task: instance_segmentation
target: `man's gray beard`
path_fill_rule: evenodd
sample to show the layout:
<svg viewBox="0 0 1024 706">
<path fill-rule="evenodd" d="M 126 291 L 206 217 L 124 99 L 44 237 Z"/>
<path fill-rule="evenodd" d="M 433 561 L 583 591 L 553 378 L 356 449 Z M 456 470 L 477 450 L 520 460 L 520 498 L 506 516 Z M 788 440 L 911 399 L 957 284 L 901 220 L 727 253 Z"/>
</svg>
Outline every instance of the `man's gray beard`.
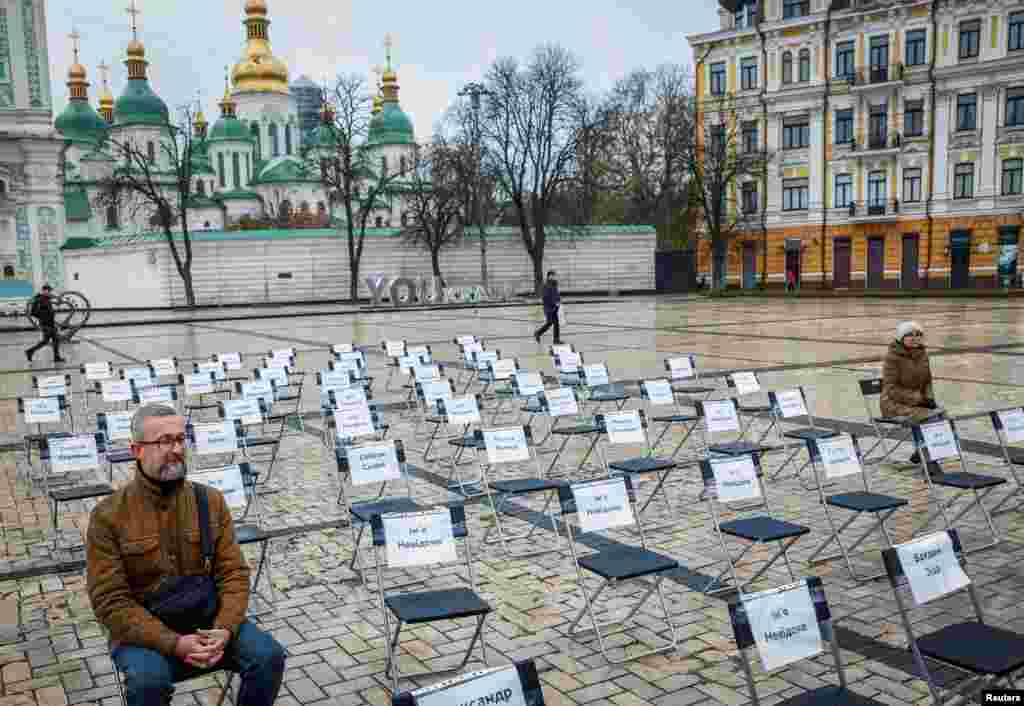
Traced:
<svg viewBox="0 0 1024 706">
<path fill-rule="evenodd" d="M 159 478 L 161 482 L 170 482 L 182 480 L 186 474 L 186 465 L 182 462 L 177 463 L 165 464 L 160 468 Z"/>
</svg>

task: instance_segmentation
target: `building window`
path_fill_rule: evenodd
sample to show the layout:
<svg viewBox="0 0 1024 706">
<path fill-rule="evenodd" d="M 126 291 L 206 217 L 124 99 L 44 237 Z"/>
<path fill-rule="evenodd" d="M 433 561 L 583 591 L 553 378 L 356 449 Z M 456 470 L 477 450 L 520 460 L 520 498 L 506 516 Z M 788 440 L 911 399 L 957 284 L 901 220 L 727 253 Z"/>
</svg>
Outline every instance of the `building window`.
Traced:
<svg viewBox="0 0 1024 706">
<path fill-rule="evenodd" d="M 965 59 L 975 58 L 979 55 L 980 45 L 981 20 L 972 20 L 959 23 L 959 59 Z"/>
<path fill-rule="evenodd" d="M 711 65 L 710 70 L 710 90 L 712 95 L 724 95 L 726 88 L 726 65 L 723 61 Z"/>
<path fill-rule="evenodd" d="M 809 146 L 809 119 L 806 117 L 789 120 L 784 121 L 783 130 L 783 149 L 792 149 L 805 148 Z"/>
<path fill-rule="evenodd" d="M 749 90 L 756 89 L 758 85 L 758 66 L 756 58 L 750 57 L 746 57 L 741 60 L 741 86 L 743 90 Z"/>
<path fill-rule="evenodd" d="M 758 151 L 759 147 L 758 123 L 754 121 L 743 122 L 742 131 L 742 147 L 744 153 L 753 153 Z"/>
<path fill-rule="evenodd" d="M 285 144 L 285 151 L 287 155 L 291 155 L 293 151 L 292 142 L 292 126 L 285 125 L 283 129 L 284 130 Z"/>
<path fill-rule="evenodd" d="M 280 155 L 280 148 L 278 136 L 278 129 L 276 123 L 271 123 L 268 128 L 268 132 L 270 143 L 270 156 L 273 158 Z"/>
<path fill-rule="evenodd" d="M 401 174 L 405 174 L 407 166 L 407 161 L 405 156 L 401 154 L 399 161 L 399 169 Z"/>
<path fill-rule="evenodd" d="M 915 137 L 923 135 L 923 120 L 924 116 L 923 101 L 906 101 L 904 109 L 904 132 L 907 137 Z"/>
<path fill-rule="evenodd" d="M 868 203 L 869 209 L 881 209 L 884 214 L 886 200 L 886 178 L 887 176 L 885 171 L 874 171 L 869 173 L 868 180 Z"/>
<path fill-rule="evenodd" d="M 322 216 L 326 214 L 326 206 L 324 201 L 317 201 L 317 213 Z"/>
<path fill-rule="evenodd" d="M 387 160 L 385 155 L 381 155 L 380 160 L 380 170 L 382 176 L 386 176 L 388 172 Z"/>
<path fill-rule="evenodd" d="M 809 82 L 811 78 L 811 53 L 809 49 L 802 49 L 799 53 L 799 82 Z"/>
<path fill-rule="evenodd" d="M 903 170 L 903 188 L 902 197 L 904 202 L 917 202 L 921 201 L 922 195 L 922 170 L 919 168 L 907 168 Z"/>
<path fill-rule="evenodd" d="M 888 118 L 887 105 L 884 104 L 880 105 L 874 105 L 870 107 L 869 120 L 869 141 L 870 147 L 876 149 L 885 148 L 887 145 L 887 134 Z"/>
<path fill-rule="evenodd" d="M 808 15 L 810 11 L 809 6 L 809 0 L 784 0 L 783 7 L 783 19 L 795 18 Z"/>
<path fill-rule="evenodd" d="M 758 202 L 758 194 L 757 183 L 752 181 L 742 183 L 742 205 L 743 213 L 748 214 L 756 213 L 759 207 Z"/>
<path fill-rule="evenodd" d="M 150 164 L 154 164 L 156 160 L 156 153 L 155 144 L 151 141 L 147 141 L 147 159 Z"/>
<path fill-rule="evenodd" d="M 1022 181 L 1024 181 L 1024 160 L 1018 158 L 1013 159 L 1003 160 L 1002 188 L 1003 195 L 1019 195 L 1024 193 Z"/>
<path fill-rule="evenodd" d="M 809 181 L 806 177 L 796 179 L 785 179 L 783 182 L 783 210 L 787 211 L 804 210 L 808 210 L 809 188 Z"/>
<path fill-rule="evenodd" d="M 911 30 L 906 33 L 906 50 L 905 63 L 910 66 L 922 65 L 926 63 L 926 52 L 927 30 Z"/>
<path fill-rule="evenodd" d="M 406 227 L 408 224 L 408 213 L 404 212 L 401 215 L 400 222 L 402 227 Z"/>
<path fill-rule="evenodd" d="M 115 230 L 119 228 L 118 208 L 116 203 L 109 203 L 106 208 L 106 228 L 108 229 Z"/>
<path fill-rule="evenodd" d="M 871 77 L 871 82 L 883 82 L 888 80 L 889 50 L 889 38 L 887 34 L 879 36 L 871 37 L 869 48 L 869 58 Z"/>
<path fill-rule="evenodd" d="M 756 2 L 750 2 L 746 3 L 741 3 L 735 12 L 735 28 L 738 29 L 750 28 L 754 26 L 758 16 L 758 6 Z"/>
<path fill-rule="evenodd" d="M 247 185 L 251 183 L 251 171 L 250 156 L 247 152 L 244 157 L 245 169 L 245 177 Z"/>
<path fill-rule="evenodd" d="M 855 49 L 853 40 L 837 43 L 836 58 L 836 77 L 850 80 L 855 74 Z"/>
<path fill-rule="evenodd" d="M 854 142 L 854 109 L 836 110 L 835 141 L 836 144 L 848 144 Z"/>
<path fill-rule="evenodd" d="M 788 51 L 783 53 L 782 58 L 782 81 L 785 85 L 793 82 L 793 58 L 791 52 Z"/>
<path fill-rule="evenodd" d="M 196 191 L 199 196 L 205 196 L 206 194 L 205 184 L 201 179 L 196 181 Z"/>
<path fill-rule="evenodd" d="M 725 125 L 719 124 L 709 126 L 709 141 L 710 151 L 713 158 L 721 163 L 723 160 L 726 147 L 726 129 Z"/>
<path fill-rule="evenodd" d="M 383 227 L 383 219 L 380 215 L 375 218 L 375 227 L 379 228 Z"/>
<path fill-rule="evenodd" d="M 225 165 L 224 154 L 220 152 L 217 157 L 218 169 L 218 179 L 220 188 L 222 189 L 226 187 Z"/>
<path fill-rule="evenodd" d="M 261 160 L 261 139 L 258 125 L 254 123 L 251 125 L 250 130 L 255 147 L 255 160 Z"/>
<path fill-rule="evenodd" d="M 835 176 L 835 207 L 844 208 L 848 207 L 852 204 L 853 198 L 853 187 L 852 176 L 849 174 L 840 174 Z"/>
<path fill-rule="evenodd" d="M 957 100 L 957 120 L 956 127 L 957 131 L 967 131 L 976 129 L 977 119 L 977 94 L 972 93 L 958 95 Z"/>
<path fill-rule="evenodd" d="M 1008 25 L 1008 50 L 1013 51 L 1018 51 L 1024 49 L 1024 12 L 1010 13 Z"/>
<path fill-rule="evenodd" d="M 241 189 L 241 179 L 240 156 L 237 152 L 232 154 L 233 187 L 236 189 Z"/>
<path fill-rule="evenodd" d="M 962 163 L 956 165 L 954 175 L 954 199 L 968 199 L 973 198 L 974 188 L 974 163 Z"/>
<path fill-rule="evenodd" d="M 1009 126 L 1024 126 L 1024 88 L 1016 88 L 1014 89 L 1009 89 L 1007 93 L 1005 125 Z"/>
</svg>

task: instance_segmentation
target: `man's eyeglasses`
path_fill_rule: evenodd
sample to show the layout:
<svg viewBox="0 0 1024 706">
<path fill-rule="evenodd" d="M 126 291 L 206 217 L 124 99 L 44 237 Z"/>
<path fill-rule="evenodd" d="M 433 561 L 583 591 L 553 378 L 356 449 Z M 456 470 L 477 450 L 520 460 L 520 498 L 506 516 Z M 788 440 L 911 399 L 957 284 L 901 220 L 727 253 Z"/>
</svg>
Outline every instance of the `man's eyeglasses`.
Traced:
<svg viewBox="0 0 1024 706">
<path fill-rule="evenodd" d="M 923 332 L 915 331 L 914 332 L 908 333 L 907 336 L 910 337 L 919 338 L 923 338 L 924 336 Z"/>
<path fill-rule="evenodd" d="M 165 451 L 169 451 L 178 445 L 185 446 L 188 439 L 184 433 L 177 435 L 165 435 L 155 440 L 145 441 L 138 441 L 132 442 L 137 445 L 142 446 L 157 446 Z"/>
</svg>

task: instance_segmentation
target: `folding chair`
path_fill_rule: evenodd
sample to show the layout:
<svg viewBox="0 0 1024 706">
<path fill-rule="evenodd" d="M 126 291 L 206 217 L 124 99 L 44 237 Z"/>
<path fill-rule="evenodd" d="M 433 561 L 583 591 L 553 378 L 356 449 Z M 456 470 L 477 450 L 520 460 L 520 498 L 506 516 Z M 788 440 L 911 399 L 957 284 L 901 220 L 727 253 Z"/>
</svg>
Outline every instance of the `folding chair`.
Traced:
<svg viewBox="0 0 1024 706">
<path fill-rule="evenodd" d="M 263 435 L 269 416 L 270 409 L 263 398 L 254 396 L 240 399 L 224 400 L 219 403 L 219 417 L 224 420 L 238 423 L 241 434 L 239 438 L 240 450 L 243 456 L 250 465 L 258 463 L 265 464 L 264 479 L 260 484 L 265 486 L 269 481 L 280 450 L 281 440 L 280 433 L 276 436 Z M 269 456 L 251 453 L 257 449 L 270 449 Z M 252 469 L 252 474 L 255 479 L 261 474 Z M 254 433 L 257 426 L 259 435 Z"/>
<path fill-rule="evenodd" d="M 225 370 L 228 383 L 244 381 L 248 379 L 243 372 L 243 361 L 241 352 L 226 352 L 213 355 L 210 359 Z"/>
<path fill-rule="evenodd" d="M 516 426 L 479 430 L 474 433 L 478 439 L 476 455 L 480 470 L 480 483 L 494 513 L 494 525 L 488 528 L 481 541 L 486 544 L 499 543 L 506 556 L 520 558 L 561 550 L 561 537 L 555 517 L 550 507 L 557 499 L 557 491 L 566 482 L 547 479 L 543 477 L 529 427 Z M 546 495 L 544 505 L 540 512 L 546 516 L 555 537 L 554 546 L 538 546 L 535 541 L 529 549 L 514 551 L 509 549 L 509 542 L 521 540 L 530 541 L 541 524 L 527 521 L 532 526 L 528 532 L 510 535 L 505 532 L 502 514 L 507 514 L 511 517 L 514 513 L 505 509 L 507 502 L 516 497 L 538 494 Z M 513 475 L 517 471 L 526 470 L 528 475 L 517 477 L 506 477 L 511 467 Z M 498 538 L 490 537 L 496 529 Z M 499 479 L 498 473 L 504 473 Z"/>
<path fill-rule="evenodd" d="M 774 703 L 778 706 L 883 706 L 882 702 L 867 698 L 849 689 L 837 639 L 821 579 L 812 576 L 787 585 L 757 593 L 742 594 L 729 604 L 730 618 L 751 702 L 755 706 L 761 705 L 748 652 L 757 649 L 764 673 L 775 673 L 787 666 L 806 659 L 812 659 L 825 651 L 824 643 L 828 643 L 839 684 L 819 686 Z M 824 681 L 815 665 L 814 671 L 819 680 Z"/>
<path fill-rule="evenodd" d="M 617 410 L 622 410 L 630 396 L 626 391 L 624 385 L 611 382 L 608 369 L 604 363 L 592 363 L 580 367 L 581 384 L 586 391 L 586 399 L 584 407 L 588 401 L 595 404 L 595 412 L 600 410 L 603 404 L 610 403 L 614 404 Z"/>
<path fill-rule="evenodd" d="M 629 477 L 617 477 L 568 485 L 558 489 L 562 516 L 576 515 L 577 531 L 573 530 L 573 523 L 566 521 L 570 549 L 583 605 L 569 626 L 569 633 L 575 635 L 591 631 L 596 635 L 601 652 L 607 662 L 619 664 L 645 656 L 673 650 L 677 644 L 676 630 L 671 618 L 662 584 L 666 572 L 679 568 L 676 560 L 648 549 L 642 522 L 634 512 L 635 499 Z M 656 591 L 659 597 L 663 616 L 671 636 L 666 643 L 616 659 L 610 656 L 606 642 L 612 635 L 605 635 L 601 629 L 616 624 L 625 626 Z M 607 587 L 614 588 L 628 581 L 637 581 L 647 584 L 647 590 L 624 618 L 599 622 L 595 608 L 598 599 Z M 640 539 L 640 546 L 615 544 L 585 555 L 577 554 L 576 543 L 583 534 L 594 534 L 596 542 L 608 539 L 601 534 L 613 529 L 636 526 Z M 635 634 L 644 637 L 640 640 L 649 644 L 657 638 L 646 620 L 643 626 L 635 626 Z M 605 580 L 591 596 L 587 588 L 584 570 Z M 577 628 L 584 615 L 589 615 L 591 627 Z"/>
<path fill-rule="evenodd" d="M 472 341 L 467 340 L 462 343 L 458 343 L 461 358 L 463 362 L 462 367 L 456 380 L 457 384 L 462 384 L 462 372 L 469 372 L 471 379 L 475 369 L 473 354 L 485 351 L 485 345 L 483 340 L 474 337 Z"/>
<path fill-rule="evenodd" d="M 1018 472 L 1018 467 L 1024 464 L 1024 450 L 1012 445 L 1024 441 L 1024 408 L 1019 407 L 1009 409 L 993 411 L 988 414 L 995 431 L 1005 463 L 1013 479 L 1015 487 L 1004 495 L 989 511 L 993 517 L 1024 507 L 1024 498 L 1022 498 L 1022 480 Z M 1003 507 L 1016 499 L 1016 504 L 1011 507 Z"/>
<path fill-rule="evenodd" d="M 170 358 L 152 359 L 147 361 L 147 365 L 150 369 L 152 375 L 159 385 L 161 379 L 165 381 L 170 380 L 176 383 L 179 373 L 179 360 L 175 357 Z"/>
<path fill-rule="evenodd" d="M 837 432 L 827 429 L 816 427 L 803 386 L 768 392 L 769 404 L 771 411 L 771 424 L 765 434 L 772 430 L 776 431 L 776 441 L 783 450 L 792 449 L 790 454 L 771 476 L 774 481 L 797 457 L 805 449 L 809 449 L 807 442 L 812 440 L 830 438 L 836 436 Z M 794 477 L 799 478 L 802 471 L 813 462 L 809 458 L 797 470 Z M 786 424 L 796 424 L 795 428 L 786 428 Z M 763 434 L 760 441 L 767 437 Z M 805 419 L 807 425 L 802 425 Z"/>
<path fill-rule="evenodd" d="M 23 445 L 25 456 L 25 478 L 35 481 L 34 474 L 33 450 L 38 448 L 42 465 L 42 451 L 46 444 L 46 438 L 48 434 L 72 431 L 69 405 L 66 397 L 59 395 L 50 397 L 26 398 L 18 397 L 17 402 L 17 410 L 24 423 Z"/>
<path fill-rule="evenodd" d="M 581 369 L 584 364 L 583 355 L 572 350 L 565 350 L 564 346 L 559 348 L 553 347 L 553 364 L 556 371 L 559 385 L 563 386 L 576 387 L 582 384 L 582 374 Z"/>
<path fill-rule="evenodd" d="M 746 429 L 742 428 L 737 411 L 737 402 L 731 398 L 721 400 L 712 400 L 694 401 L 695 412 L 703 421 L 704 445 L 709 455 L 736 456 L 768 451 L 772 448 L 758 442 L 751 442 L 746 437 Z M 722 435 L 736 436 L 726 441 L 715 441 Z"/>
<path fill-rule="evenodd" d="M 141 404 L 158 403 L 163 403 L 177 409 L 178 397 L 176 385 L 163 385 L 155 384 L 143 387 L 139 387 L 132 381 L 133 402 L 137 405 Z"/>
<path fill-rule="evenodd" d="M 870 464 L 881 463 L 891 455 L 904 443 L 911 440 L 913 432 L 911 427 L 912 423 L 909 417 L 889 417 L 881 415 L 880 408 L 877 414 L 872 407 L 872 401 L 880 405 L 880 399 L 882 391 L 882 378 L 874 378 L 857 381 L 868 420 L 874 431 L 877 438 L 875 442 L 864 454 L 865 462 Z M 891 448 L 886 449 L 886 443 L 890 433 L 895 430 L 899 430 L 900 434 Z M 871 453 L 881 445 L 882 456 L 871 458 Z"/>
<path fill-rule="evenodd" d="M 542 410 L 551 420 L 548 435 L 540 442 L 541 446 L 553 435 L 561 437 L 562 441 L 560 445 L 554 452 L 553 458 L 545 471 L 545 476 L 550 475 L 555 469 L 561 456 L 572 439 L 578 436 L 589 437 L 591 443 L 576 469 L 577 474 L 583 471 L 599 440 L 600 429 L 592 419 L 586 419 L 582 417 L 575 389 L 567 386 L 543 391 L 538 397 Z M 569 426 L 556 426 L 560 417 L 576 416 L 576 423 Z"/>
<path fill-rule="evenodd" d="M 487 664 L 486 647 L 482 634 L 484 623 L 492 607 L 477 594 L 464 505 L 402 513 L 375 514 L 371 520 L 379 602 L 383 614 L 386 645 L 386 662 L 385 675 L 392 679 L 392 694 L 398 691 L 401 680 L 460 671 L 470 660 L 475 644 L 480 643 L 482 663 Z M 422 625 L 471 617 L 476 619 L 476 628 L 461 662 L 456 667 L 402 674 L 399 668 L 400 635 L 403 625 Z M 406 570 L 421 567 L 458 562 L 458 539 L 462 541 L 467 586 L 439 588 L 425 591 L 388 593 L 384 581 L 385 568 Z M 435 572 L 427 580 L 435 586 L 440 577 Z M 391 633 L 392 617 L 396 623 L 393 637 Z M 447 572 L 446 576 L 456 576 L 455 572 Z"/>
<path fill-rule="evenodd" d="M 298 364 L 298 354 L 295 348 L 290 347 L 282 349 L 269 350 L 264 358 L 264 367 L 282 367 L 291 369 L 294 376 L 298 377 L 300 381 L 305 377 L 305 371 Z"/>
<path fill-rule="evenodd" d="M 253 370 L 253 379 L 257 381 L 266 381 L 270 383 L 274 391 L 274 418 L 281 421 L 283 435 L 286 420 L 291 417 L 298 417 L 300 421 L 299 427 L 301 432 L 301 400 L 304 374 L 291 367 L 282 365 L 281 367 L 271 367 L 257 368 Z M 267 361 L 274 365 L 278 364 L 272 361 Z"/>
<path fill-rule="evenodd" d="M 141 388 L 151 387 L 156 385 L 156 380 L 153 370 L 148 365 L 123 368 L 119 371 L 120 379 L 127 381 L 131 384 L 133 388 Z"/>
<path fill-rule="evenodd" d="M 489 363 L 489 375 L 490 383 L 494 388 L 493 398 L 497 401 L 491 417 L 491 425 L 497 424 L 499 416 L 504 410 L 506 403 L 512 401 L 513 406 L 516 395 L 513 388 L 513 381 L 515 376 L 519 371 L 519 361 L 515 358 L 501 358 Z"/>
<path fill-rule="evenodd" d="M 449 400 L 455 396 L 455 381 L 449 378 L 440 379 L 416 383 L 415 391 L 419 406 L 419 418 L 413 433 L 418 436 L 422 427 L 431 425 L 424 448 L 415 450 L 421 454 L 426 462 L 432 461 L 431 450 L 445 423 L 445 419 L 439 410 L 438 400 Z"/>
<path fill-rule="evenodd" d="M 788 548 L 811 530 L 807 527 L 776 518 L 771 510 L 767 489 L 761 469 L 759 454 L 754 453 L 726 458 L 710 458 L 700 463 L 705 486 L 705 493 L 719 545 L 728 565 L 704 587 L 704 593 L 715 593 L 734 589 L 742 593 L 745 586 L 752 584 L 774 565 L 779 558 L 784 558 L 791 579 L 796 580 L 788 555 Z M 754 546 L 778 543 L 778 550 L 757 571 L 752 577 L 741 582 L 736 573 L 736 566 Z M 747 542 L 742 551 L 734 557 L 726 544 L 726 535 Z M 732 580 L 732 587 L 721 584 L 721 579 L 728 572 Z M 735 519 L 724 521 L 722 517 L 726 510 L 737 515 Z M 763 514 L 741 515 L 747 510 L 762 510 Z M 718 588 L 710 589 L 717 584 Z"/>
<path fill-rule="evenodd" d="M 642 409 L 595 415 L 595 424 L 601 429 L 601 435 L 606 441 L 605 445 L 598 444 L 598 453 L 609 477 L 614 474 L 625 475 L 635 478 L 645 474 L 655 474 L 656 480 L 655 486 L 643 504 L 637 510 L 638 517 L 642 517 L 650 504 L 660 493 L 671 518 L 664 526 L 674 525 L 674 509 L 665 487 L 669 474 L 678 467 L 674 460 L 655 457 L 647 433 L 647 419 Z M 610 459 L 609 451 L 612 446 L 641 447 L 641 455 L 615 460 Z"/>
<path fill-rule="evenodd" d="M 651 450 L 656 450 L 664 437 L 674 426 L 681 426 L 684 432 L 683 437 L 675 447 L 668 458 L 675 461 L 679 453 L 699 426 L 701 418 L 699 415 L 681 413 L 677 405 L 675 395 L 669 381 L 662 379 L 657 380 L 640 381 L 641 400 L 647 403 L 649 416 L 652 422 L 664 425 L 659 435 L 651 445 Z M 656 407 L 668 413 L 656 414 Z M 697 461 L 697 457 L 683 460 L 685 461 Z M 700 449 L 697 454 L 704 454 L 706 450 Z"/>
<path fill-rule="evenodd" d="M 236 457 L 241 450 L 241 440 L 244 434 L 240 420 L 221 420 L 217 422 L 187 422 L 186 430 L 189 446 L 193 451 L 188 462 L 190 471 L 200 472 L 205 469 L 219 467 L 235 463 Z"/>
<path fill-rule="evenodd" d="M 475 351 L 472 355 L 471 375 L 466 385 L 463 390 L 464 395 L 474 383 L 480 384 L 481 388 L 477 393 L 481 395 L 485 394 L 494 381 L 491 372 L 491 364 L 497 361 L 501 358 L 501 350 L 495 350 L 489 351 L 485 350 Z"/>
<path fill-rule="evenodd" d="M 402 440 L 372 441 L 359 444 L 347 438 L 346 442 L 335 446 L 335 458 L 339 474 L 339 491 L 337 503 L 347 508 L 353 549 L 350 569 L 357 572 L 365 586 L 365 575 L 360 553 L 362 536 L 373 517 L 381 514 L 411 512 L 425 508 L 414 499 Z M 380 485 L 373 494 L 358 496 L 349 492 L 348 487 L 363 488 Z M 405 485 L 402 494 L 387 494 L 389 483 L 399 481 Z"/>
<path fill-rule="evenodd" d="M 873 533 L 878 532 L 884 542 L 884 547 L 892 547 L 892 541 L 885 524 L 892 515 L 910 503 L 907 499 L 871 492 L 857 438 L 845 433 L 828 438 L 807 438 L 806 443 L 818 491 L 819 499 L 824 508 L 832 534 L 807 559 L 808 563 L 829 561 L 842 556 L 852 579 L 862 582 L 876 579 L 886 574 L 882 572 L 869 576 L 860 576 L 854 569 L 850 555 Z M 841 534 L 863 515 L 868 515 L 873 522 L 849 545 L 843 542 Z M 831 484 L 847 484 L 842 492 L 825 495 L 825 481 Z M 851 512 L 845 522 L 838 526 L 834 515 L 835 509 Z M 826 556 L 818 556 L 833 542 L 837 544 L 840 551 Z M 861 483 L 853 483 L 852 489 L 847 482 L 859 477 Z M 862 486 L 862 490 L 855 487 Z"/>
<path fill-rule="evenodd" d="M 390 427 L 383 419 L 378 408 L 371 406 L 368 393 L 360 388 L 351 388 L 328 392 L 328 406 L 324 411 L 324 442 L 327 448 L 335 448 L 339 445 L 351 444 L 358 440 L 371 439 L 381 441 L 386 437 Z"/>
<path fill-rule="evenodd" d="M 910 541 L 883 551 L 883 558 L 917 670 L 926 682 L 934 704 L 967 704 L 983 689 L 1003 684 L 1017 688 L 1016 678 L 1024 664 L 1024 635 L 986 623 L 978 593 L 966 570 L 966 557 L 956 530 L 947 530 Z M 911 614 L 915 608 L 927 604 L 928 625 L 939 615 L 958 615 L 964 610 L 959 599 L 947 612 L 939 611 L 932 602 L 960 593 L 966 587 L 976 619 L 953 623 L 923 635 L 916 634 Z M 948 688 L 939 684 L 929 663 L 954 670 L 964 678 L 957 686 Z M 914 606 L 908 606 L 905 594 L 909 590 Z"/>
<path fill-rule="evenodd" d="M 113 489 L 109 483 L 74 484 L 68 477 L 73 474 L 100 470 L 102 463 L 99 456 L 105 452 L 103 435 L 96 433 L 60 433 L 47 435 L 44 447 L 41 451 L 41 459 L 44 465 L 44 489 L 50 501 L 52 521 L 52 528 L 55 534 L 54 548 L 59 550 L 59 510 L 61 504 L 71 502 L 103 497 L 113 494 Z M 72 486 L 59 489 L 51 489 L 51 481 L 60 479 L 63 484 Z"/>
<path fill-rule="evenodd" d="M 541 683 L 533 660 L 524 660 L 502 667 L 475 671 L 429 686 L 392 695 L 391 706 L 446 706 L 450 704 L 524 704 L 530 706 L 546 706 Z"/>
<path fill-rule="evenodd" d="M 107 412 L 100 412 L 96 415 L 98 431 L 103 435 L 103 442 L 108 469 L 108 482 L 113 483 L 113 465 L 134 464 L 135 459 L 129 445 L 132 439 L 132 432 L 131 427 L 134 410 L 129 411 Z"/>
<path fill-rule="evenodd" d="M 532 428 L 533 421 L 537 415 L 543 413 L 539 399 L 539 395 L 543 393 L 544 389 L 543 375 L 539 372 L 531 372 L 519 370 L 513 376 L 511 380 L 512 393 L 517 399 L 522 401 L 523 405 L 517 413 L 515 421 L 518 423 L 522 413 L 526 412 L 529 416 L 525 426 Z"/>
<path fill-rule="evenodd" d="M 374 379 L 368 375 L 368 362 L 365 352 L 359 350 L 339 351 L 333 354 L 333 359 L 328 360 L 328 371 L 348 371 L 352 379 L 352 384 L 357 384 L 368 390 L 372 389 Z"/>
<path fill-rule="evenodd" d="M 207 369 L 206 371 L 196 371 L 190 374 L 179 374 L 179 383 L 183 388 L 182 408 L 187 421 L 210 412 L 215 413 L 218 408 L 218 400 L 226 393 L 230 394 L 230 390 L 219 389 L 216 382 L 216 373 L 212 370 Z M 210 396 L 214 396 L 211 402 Z"/>
<path fill-rule="evenodd" d="M 133 401 L 134 395 L 134 391 L 130 381 L 114 379 L 100 381 L 95 383 L 95 393 L 99 395 L 100 399 L 106 410 L 127 409 Z"/>
<path fill-rule="evenodd" d="M 665 367 L 672 385 L 673 392 L 687 396 L 694 395 L 704 395 L 704 400 L 712 393 L 716 391 L 717 387 L 700 384 L 700 376 L 697 370 L 696 359 L 693 354 L 665 358 Z"/>
<path fill-rule="evenodd" d="M 938 495 L 939 506 L 914 533 L 915 535 L 929 527 L 934 520 L 942 516 L 946 530 L 950 529 L 973 508 L 977 508 L 985 521 L 992 540 L 966 551 L 971 552 L 997 546 L 1002 540 L 984 503 L 985 498 L 999 486 L 1008 482 L 1005 478 L 974 473 L 970 471 L 961 449 L 955 423 L 951 420 L 943 419 L 914 425 L 911 428 L 916 449 L 920 457 L 920 464 L 928 489 L 929 498 L 936 494 L 936 487 L 951 489 L 954 493 L 951 498 L 945 501 Z M 958 461 L 961 470 L 956 472 L 930 473 L 930 464 L 954 459 Z M 950 520 L 948 512 L 959 500 L 961 495 L 970 493 L 969 501 L 957 515 Z"/>
<path fill-rule="evenodd" d="M 750 403 L 743 400 L 762 393 L 762 388 L 755 372 L 749 371 L 740 371 L 727 374 L 725 377 L 728 387 L 737 391 L 734 400 L 742 421 L 746 420 L 741 429 L 744 434 L 752 430 L 754 423 L 759 416 L 770 415 L 771 409 L 770 404 L 759 402 Z M 773 420 L 769 417 L 769 426 L 758 435 L 757 442 L 759 443 L 769 436 L 772 429 Z"/>
<path fill-rule="evenodd" d="M 387 357 L 393 360 L 388 365 L 389 369 L 388 376 L 385 382 L 385 391 L 393 391 L 391 386 L 394 375 L 398 372 L 397 359 L 406 355 L 407 342 L 403 339 L 401 340 L 390 340 L 382 341 L 381 346 Z"/>
<path fill-rule="evenodd" d="M 74 424 L 72 387 L 70 374 L 60 374 L 48 376 L 32 376 L 32 387 L 37 397 L 42 398 L 63 396 L 67 402 L 67 410 L 68 420 L 73 429 Z"/>
<path fill-rule="evenodd" d="M 448 399 L 439 399 L 437 404 L 440 414 L 444 419 L 444 432 L 449 446 L 455 450 L 444 460 L 449 466 L 447 485 L 449 492 L 459 492 L 464 498 L 477 497 L 483 494 L 483 489 L 474 481 L 466 482 L 459 471 L 459 466 L 471 464 L 472 460 L 461 464 L 462 458 L 467 451 L 477 451 L 481 442 L 470 430 L 472 426 L 481 423 L 481 403 L 479 395 L 465 395 Z"/>
<path fill-rule="evenodd" d="M 417 398 L 416 393 L 416 388 L 417 384 L 442 380 L 445 374 L 445 366 L 429 362 L 424 364 L 421 360 L 413 359 L 416 360 L 409 370 L 409 382 L 403 386 L 407 391 L 406 405 L 407 409 L 415 411 Z"/>
</svg>

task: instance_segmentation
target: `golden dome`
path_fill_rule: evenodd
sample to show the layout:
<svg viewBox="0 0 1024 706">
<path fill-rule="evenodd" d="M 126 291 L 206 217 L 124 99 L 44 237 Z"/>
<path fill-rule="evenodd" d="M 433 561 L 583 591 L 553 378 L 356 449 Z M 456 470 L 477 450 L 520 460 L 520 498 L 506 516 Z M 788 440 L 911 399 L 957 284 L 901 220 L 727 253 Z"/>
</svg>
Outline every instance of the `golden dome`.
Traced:
<svg viewBox="0 0 1024 706">
<path fill-rule="evenodd" d="M 79 79 L 84 80 L 86 77 L 86 68 L 77 62 L 72 64 L 68 73 L 69 80 L 77 80 Z"/>
<path fill-rule="evenodd" d="M 233 68 L 231 78 L 236 92 L 273 92 L 289 94 L 288 69 L 285 63 L 272 54 L 268 29 L 270 22 L 267 18 L 267 5 L 265 0 L 247 0 L 244 7 L 246 14 L 246 18 L 243 23 L 246 28 L 246 44 L 243 57 Z"/>
<path fill-rule="evenodd" d="M 131 58 L 144 58 L 145 54 L 145 50 L 143 44 L 135 38 L 127 44 L 127 55 Z"/>
<path fill-rule="evenodd" d="M 244 6 L 244 10 L 247 15 L 267 15 L 267 5 L 265 0 L 247 0 Z"/>
</svg>

